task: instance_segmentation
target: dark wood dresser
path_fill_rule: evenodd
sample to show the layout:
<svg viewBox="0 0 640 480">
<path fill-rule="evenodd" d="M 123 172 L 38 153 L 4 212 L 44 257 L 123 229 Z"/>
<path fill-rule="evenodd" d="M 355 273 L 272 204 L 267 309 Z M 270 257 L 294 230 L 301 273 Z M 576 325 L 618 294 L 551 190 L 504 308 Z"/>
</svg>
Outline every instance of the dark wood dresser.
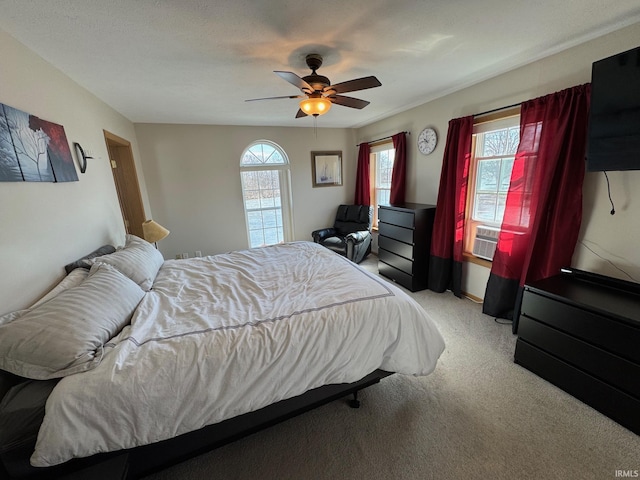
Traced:
<svg viewBox="0 0 640 480">
<path fill-rule="evenodd" d="M 562 274 L 526 285 L 524 291 L 514 361 L 566 391 L 637 434 L 640 434 L 640 285 L 570 268 Z"/>
<path fill-rule="evenodd" d="M 429 257 L 432 232 L 436 205 L 409 203 L 401 205 L 391 206 L 379 206 L 379 235 L 378 239 L 379 273 L 393 280 L 411 291 L 427 289 Z"/>
</svg>

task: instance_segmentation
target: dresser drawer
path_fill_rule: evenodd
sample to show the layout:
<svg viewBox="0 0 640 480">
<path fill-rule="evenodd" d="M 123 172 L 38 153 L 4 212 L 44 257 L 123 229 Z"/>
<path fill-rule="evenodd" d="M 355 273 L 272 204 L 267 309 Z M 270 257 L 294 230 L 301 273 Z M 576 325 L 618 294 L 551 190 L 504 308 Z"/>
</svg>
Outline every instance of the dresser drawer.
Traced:
<svg viewBox="0 0 640 480">
<path fill-rule="evenodd" d="M 562 332 L 526 316 L 521 316 L 519 325 L 518 334 L 520 338 L 530 343 L 601 380 L 635 397 L 640 399 L 640 365 L 636 364 Z"/>
<path fill-rule="evenodd" d="M 543 378 L 596 409 L 637 434 L 640 435 L 640 400 L 631 396 L 583 371 L 532 345 L 522 339 L 517 339 L 514 359 L 517 363 Z"/>
<path fill-rule="evenodd" d="M 378 243 L 379 247 L 385 250 L 396 254 L 406 258 L 410 260 L 413 260 L 414 249 L 412 245 L 402 242 L 393 239 L 385 236 L 379 235 L 378 239 Z"/>
<path fill-rule="evenodd" d="M 414 280 L 412 276 L 389 265 L 383 262 L 379 262 L 379 273 L 384 276 L 387 277 L 411 291 L 414 291 Z"/>
<path fill-rule="evenodd" d="M 378 254 L 380 261 L 392 266 L 397 269 L 402 271 L 410 275 L 414 274 L 413 273 L 413 263 L 412 261 L 383 249 L 380 247 Z"/>
<path fill-rule="evenodd" d="M 380 222 L 378 227 L 379 229 L 379 235 L 398 240 L 408 244 L 414 244 L 414 230 L 385 223 Z"/>
<path fill-rule="evenodd" d="M 414 212 L 409 212 L 399 211 L 380 207 L 378 213 L 380 222 L 382 222 L 391 224 L 407 228 L 414 228 Z"/>
<path fill-rule="evenodd" d="M 569 305 L 558 300 L 541 295 L 533 291 L 525 289 L 520 314 L 540 321 L 566 333 L 637 363 L 640 363 L 640 329 L 596 313 Z"/>
</svg>

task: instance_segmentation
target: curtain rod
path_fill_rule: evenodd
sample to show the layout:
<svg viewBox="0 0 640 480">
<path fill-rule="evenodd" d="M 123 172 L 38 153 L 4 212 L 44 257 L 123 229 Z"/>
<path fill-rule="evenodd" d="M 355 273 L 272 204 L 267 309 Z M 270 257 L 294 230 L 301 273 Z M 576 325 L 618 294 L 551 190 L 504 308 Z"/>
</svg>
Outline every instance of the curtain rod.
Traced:
<svg viewBox="0 0 640 480">
<path fill-rule="evenodd" d="M 512 108 L 519 106 L 523 103 L 521 102 L 502 107 L 497 108 L 472 115 L 474 117 L 482 116 L 485 115 Z M 361 144 L 368 143 L 369 144 L 392 138 L 393 134 L 388 136 L 379 138 L 374 140 L 363 142 L 355 146 L 359 147 Z M 400 133 L 404 133 L 410 136 L 410 132 L 405 131 Z"/>
<path fill-rule="evenodd" d="M 479 113 L 475 114 L 473 114 L 473 117 L 476 117 L 485 115 L 512 108 L 519 106 L 521 106 L 522 102 L 520 102 L 514 104 L 502 107 L 497 108 Z"/>
<path fill-rule="evenodd" d="M 389 136 L 384 137 L 369 141 L 364 142 L 360 142 L 362 143 L 355 145 L 358 147 L 362 144 L 368 143 L 369 144 L 377 142 L 388 139 L 393 137 L 393 135 L 389 135 Z M 404 131 L 402 132 L 398 132 L 400 133 L 404 133 L 408 135 L 410 135 L 410 132 Z"/>
</svg>

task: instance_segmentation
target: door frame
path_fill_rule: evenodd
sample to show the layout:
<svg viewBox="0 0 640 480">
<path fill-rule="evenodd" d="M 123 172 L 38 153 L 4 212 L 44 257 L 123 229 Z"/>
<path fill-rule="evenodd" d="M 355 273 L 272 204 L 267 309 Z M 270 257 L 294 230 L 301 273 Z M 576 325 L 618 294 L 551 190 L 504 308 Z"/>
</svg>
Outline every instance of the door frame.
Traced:
<svg viewBox="0 0 640 480">
<path fill-rule="evenodd" d="M 104 130 L 103 131 L 109 157 L 111 170 L 113 177 L 126 233 L 143 238 L 142 224 L 146 219 L 145 212 L 139 185 L 131 144 L 128 140 Z"/>
</svg>

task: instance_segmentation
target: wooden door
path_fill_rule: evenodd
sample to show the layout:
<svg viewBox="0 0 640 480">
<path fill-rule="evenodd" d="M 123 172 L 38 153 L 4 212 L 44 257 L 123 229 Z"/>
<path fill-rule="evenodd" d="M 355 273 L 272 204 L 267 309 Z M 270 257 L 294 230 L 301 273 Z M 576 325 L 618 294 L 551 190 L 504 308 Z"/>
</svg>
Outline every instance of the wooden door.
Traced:
<svg viewBox="0 0 640 480">
<path fill-rule="evenodd" d="M 139 237 L 143 238 L 142 224 L 146 219 L 130 142 L 104 130 L 104 135 L 109 155 L 112 172 L 120 205 L 126 232 Z"/>
</svg>

